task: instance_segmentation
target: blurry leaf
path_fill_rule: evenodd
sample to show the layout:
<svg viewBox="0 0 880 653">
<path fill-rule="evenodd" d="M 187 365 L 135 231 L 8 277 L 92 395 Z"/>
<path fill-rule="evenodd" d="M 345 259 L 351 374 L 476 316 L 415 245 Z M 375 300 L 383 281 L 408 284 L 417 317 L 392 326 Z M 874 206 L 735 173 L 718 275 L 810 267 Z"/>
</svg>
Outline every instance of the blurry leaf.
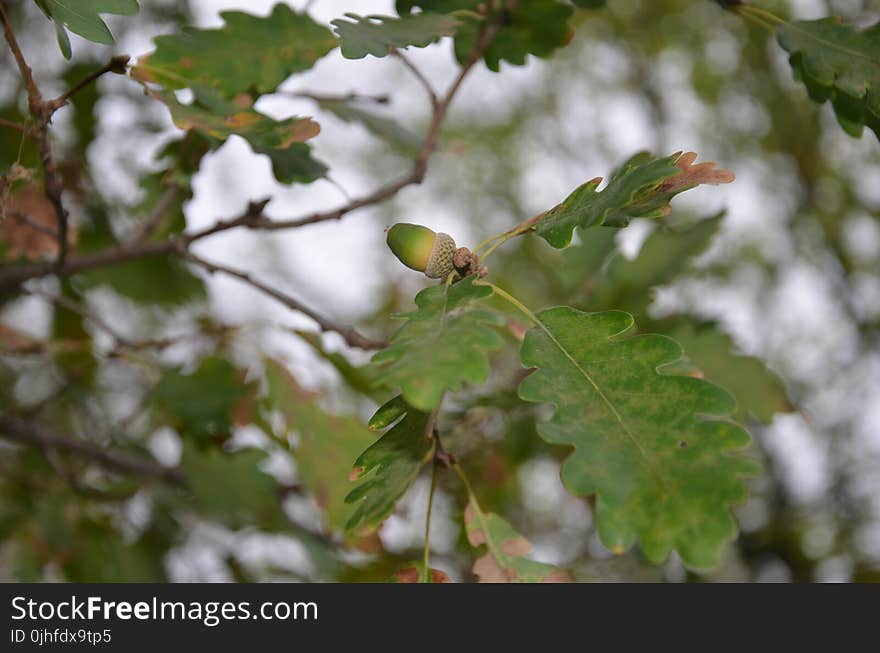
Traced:
<svg viewBox="0 0 880 653">
<path fill-rule="evenodd" d="M 269 405 L 284 417 L 287 430 L 298 434 L 299 440 L 295 453 L 298 474 L 304 485 L 314 494 L 318 504 L 325 512 L 328 526 L 334 531 L 342 531 L 353 512 L 353 507 L 345 502 L 345 498 L 350 490 L 349 473 L 356 458 L 373 439 L 373 435 L 360 421 L 327 413 L 316 403 L 314 395 L 303 390 L 284 367 L 273 361 L 267 361 L 266 365 Z"/>
<path fill-rule="evenodd" d="M 178 257 L 169 254 L 146 257 L 122 263 L 97 268 L 76 274 L 77 281 L 84 287 L 109 286 L 117 293 L 143 305 L 179 305 L 206 298 L 206 290 L 203 280 L 192 273 L 187 266 Z"/>
<path fill-rule="evenodd" d="M 645 314 L 652 299 L 655 287 L 670 282 L 689 267 L 693 258 L 705 250 L 720 225 L 722 215 L 702 220 L 688 229 L 674 230 L 659 226 L 645 241 L 635 259 L 629 260 L 618 253 L 611 258 L 598 274 L 587 277 L 572 301 L 577 302 L 582 296 L 586 309 L 592 311 L 618 309 L 633 313 L 640 317 Z M 564 254 L 566 274 L 576 278 L 577 266 L 582 250 L 592 247 L 593 243 L 588 236 L 581 243 L 567 249 Z"/>
<path fill-rule="evenodd" d="M 302 183 L 309 183 L 326 176 L 328 168 L 323 162 L 312 157 L 311 146 L 305 143 L 294 143 L 288 147 L 281 149 L 273 148 L 252 144 L 254 152 L 268 156 L 270 160 L 275 178 L 283 184 Z"/>
<path fill-rule="evenodd" d="M 345 526 L 350 531 L 376 528 L 394 509 L 395 504 L 409 488 L 430 456 L 433 446 L 426 432 L 429 415 L 410 408 L 403 418 L 357 458 L 350 476 L 351 480 L 367 479 L 358 485 L 345 497 L 345 501 L 355 505 L 356 510 Z"/>
<path fill-rule="evenodd" d="M 272 477 L 261 471 L 259 466 L 264 462 L 267 456 L 265 451 L 258 449 L 246 449 L 229 452 L 213 448 L 199 449 L 185 446 L 180 466 L 186 475 L 194 509 L 204 516 L 215 519 L 232 529 L 255 525 L 267 528 L 280 528 L 285 521 L 282 509 L 278 484 Z"/>
<path fill-rule="evenodd" d="M 673 320 L 671 325 L 663 329 L 664 333 L 677 340 L 683 347 L 688 360 L 709 379 L 727 389 L 736 398 L 737 408 L 732 417 L 741 422 L 747 420 L 750 416 L 766 424 L 772 421 L 775 413 L 792 411 L 793 407 L 788 398 L 783 382 L 758 358 L 737 354 L 732 339 L 711 324 L 697 324 L 685 319 Z"/>
<path fill-rule="evenodd" d="M 560 204 L 546 212 L 535 225 L 537 234 L 554 247 L 561 248 L 569 245 L 575 227 L 586 228 L 598 225 L 624 227 L 634 218 L 655 218 L 667 215 L 670 210 L 669 203 L 675 195 L 701 184 L 719 184 L 732 182 L 735 176 L 727 170 L 715 168 L 713 163 L 693 164 L 697 155 L 691 152 L 658 158 L 644 152 L 635 155 L 613 173 L 605 189 L 596 192 L 602 178 L 597 178 L 585 183 L 573 192 Z"/>
<path fill-rule="evenodd" d="M 460 22 L 453 17 L 424 12 L 417 14 L 406 15 L 399 18 L 387 16 L 373 15 L 363 17 L 353 13 L 345 13 L 347 19 L 335 19 L 331 21 L 339 38 L 341 51 L 344 57 L 351 59 L 360 59 L 370 54 L 376 57 L 383 57 L 389 54 L 396 48 L 405 48 L 409 46 L 424 47 L 445 36 L 452 36 Z"/>
<path fill-rule="evenodd" d="M 115 42 L 108 27 L 100 17 L 100 14 L 133 15 L 139 11 L 138 0 L 34 0 L 44 14 L 55 22 L 59 46 L 65 58 L 70 59 L 70 43 L 63 27 L 93 42 L 110 45 Z"/>
<path fill-rule="evenodd" d="M 777 29 L 777 37 L 780 44 L 790 55 L 789 60 L 796 78 L 805 85 L 811 99 L 821 104 L 830 99 L 842 129 L 852 136 L 860 137 L 865 124 L 880 138 L 880 22 L 860 32 L 834 18 L 824 18 L 819 20 L 782 23 Z"/>
<path fill-rule="evenodd" d="M 116 292 L 140 304 L 166 307 L 185 303 L 207 297 L 203 280 L 191 272 L 187 265 L 174 255 L 167 254 L 146 257 L 112 265 L 108 265 L 78 273 L 73 278 L 79 287 L 86 288 L 101 286 L 109 286 Z M 90 221 L 80 228 L 79 249 L 82 253 L 96 252 L 118 244 L 104 209 L 99 206 L 91 206 L 89 213 Z"/>
<path fill-rule="evenodd" d="M 744 501 L 748 493 L 741 477 L 757 473 L 759 467 L 755 461 L 734 453 L 749 445 L 749 433 L 728 419 L 736 407 L 733 398 L 720 388 L 698 378 L 660 374 L 662 368 L 681 359 L 681 347 L 670 338 L 656 335 L 624 336 L 634 325 L 631 315 L 617 311 L 587 314 L 563 306 L 538 313 L 539 325 L 528 332 L 520 353 L 523 366 L 539 368 L 520 384 L 520 396 L 526 401 L 551 403 L 556 407 L 553 420 L 539 424 L 538 431 L 547 442 L 575 447 L 561 469 L 563 481 L 572 492 L 581 496 L 596 495 L 596 526 L 605 546 L 621 554 L 639 538 L 643 552 L 653 562 L 660 563 L 674 547 L 688 566 L 710 567 L 717 563 L 723 543 L 736 535 L 736 524 L 728 509 L 730 505 Z"/>
<path fill-rule="evenodd" d="M 79 150 L 84 153 L 84 149 L 94 140 L 96 121 L 94 110 L 99 98 L 99 91 L 98 84 L 92 82 L 82 88 L 70 98 L 70 102 L 73 106 L 73 125 Z M 88 64 L 75 64 L 65 71 L 63 77 L 64 82 L 68 88 L 72 88 L 88 75 L 94 72 L 95 66 Z"/>
<path fill-rule="evenodd" d="M 336 46 L 336 41 L 329 29 L 315 22 L 306 14 L 297 13 L 283 3 L 274 6 L 270 15 L 262 17 L 236 11 L 220 12 L 225 24 L 221 29 L 186 28 L 183 33 L 159 36 L 155 39 L 156 51 L 140 58 L 132 71 L 132 76 L 139 80 L 157 83 L 169 89 L 209 87 L 228 100 L 241 93 L 265 94 L 273 91 L 292 73 L 305 71 Z"/>
<path fill-rule="evenodd" d="M 52 341 L 82 342 L 83 348 L 59 351 L 54 358 L 55 362 L 63 371 L 69 384 L 75 381 L 85 385 L 90 385 L 94 378 L 98 363 L 92 349 L 91 337 L 84 327 L 85 320 L 81 315 L 59 304 L 53 304 L 52 309 Z M 80 299 L 73 290 L 70 279 L 61 279 L 60 284 L 61 295 L 75 303 L 79 303 Z"/>
<path fill-rule="evenodd" d="M 165 580 L 162 562 L 163 551 L 151 551 L 141 539 L 128 543 L 109 520 L 99 522 L 86 521 L 79 525 L 71 543 L 75 548 L 66 556 L 62 567 L 67 580 L 73 582 L 107 583 L 112 582 L 161 582 Z"/>
<path fill-rule="evenodd" d="M 328 170 L 325 164 L 311 157 L 311 147 L 303 142 L 317 135 L 320 131 L 320 126 L 310 118 L 289 118 L 279 121 L 247 108 L 242 108 L 213 95 L 203 88 L 196 93 L 196 101 L 187 105 L 181 104 L 172 93 L 147 90 L 148 94 L 167 105 L 176 127 L 197 134 L 208 140 L 217 142 L 214 148 L 234 134 L 245 139 L 256 153 L 267 155 L 271 161 L 274 175 L 282 183 L 308 183 L 324 176 Z"/>
<path fill-rule="evenodd" d="M 486 554 L 476 560 L 472 571 L 478 576 L 481 583 L 534 582 L 569 582 L 573 580 L 568 572 L 551 565 L 534 561 L 525 557 L 532 549 L 531 543 L 513 529 L 507 521 L 493 513 L 485 513 L 471 500 L 466 508 L 464 517 L 467 536 L 471 545 L 475 547 L 485 544 L 487 548 Z"/>
<path fill-rule="evenodd" d="M 501 60 L 517 65 L 524 65 L 529 54 L 546 59 L 558 48 L 567 44 L 573 34 L 567 22 L 572 12 L 571 6 L 556 0 L 519 0 L 512 9 L 505 6 L 499 10 L 503 15 L 498 19 L 501 26 L 485 53 L 484 59 L 489 69 L 498 72 Z M 464 62 L 474 47 L 481 22 L 471 16 L 483 4 L 482 0 L 397 0 L 396 6 L 399 14 L 403 15 L 420 6 L 423 10 L 444 14 L 466 9 L 470 14 L 461 14 L 464 20 L 457 30 L 455 40 L 455 52 L 459 62 Z"/>
<path fill-rule="evenodd" d="M 192 373 L 184 374 L 178 369 L 167 370 L 153 389 L 151 398 L 154 408 L 168 420 L 169 425 L 180 433 L 182 437 L 200 441 L 216 438 L 225 439 L 229 437 L 232 426 L 232 417 L 236 406 L 252 392 L 252 384 L 242 382 L 240 371 L 223 358 L 212 356 L 202 360 L 198 368 Z"/>
<path fill-rule="evenodd" d="M 56 22 L 54 25 L 56 32 L 57 41 L 62 54 L 65 59 L 70 60 L 72 56 L 72 49 L 69 36 L 63 26 Z"/>
<path fill-rule="evenodd" d="M 352 389 L 364 395 L 375 399 L 380 393 L 376 392 L 373 382 L 375 368 L 368 366 L 354 366 L 341 352 L 331 352 L 326 350 L 321 341 L 321 334 L 297 330 L 296 334 L 312 347 L 320 356 L 329 362 Z"/>
<path fill-rule="evenodd" d="M 179 103 L 172 93 L 148 90 L 148 94 L 168 106 L 172 119 L 177 127 L 185 131 L 192 130 L 223 142 L 233 134 L 240 135 L 251 143 L 267 148 L 284 149 L 295 143 L 299 143 L 318 135 L 320 126 L 310 118 L 290 118 L 278 121 L 248 108 L 240 108 L 234 104 L 212 98 L 203 104 L 207 96 L 198 93 L 196 102 L 187 105 Z"/>
<path fill-rule="evenodd" d="M 605 6 L 607 0 L 572 0 L 573 4 L 578 7 L 590 9 L 601 8 Z"/>
<path fill-rule="evenodd" d="M 489 373 L 488 352 L 499 349 L 504 342 L 496 329 L 505 327 L 506 321 L 502 315 L 485 308 L 478 308 L 476 304 L 494 293 L 490 287 L 474 284 L 477 276 L 471 276 L 451 285 L 443 284 L 423 289 L 416 297 L 417 310 L 400 316 L 407 321 L 393 336 L 388 347 L 375 355 L 371 361 L 381 367 L 374 381 L 377 386 L 400 387 L 404 398 L 410 405 L 424 411 L 430 411 L 437 406 L 446 390 L 457 391 L 464 382 L 482 383 Z"/>
<path fill-rule="evenodd" d="M 417 135 L 401 126 L 393 120 L 386 117 L 358 107 L 354 101 L 324 98 L 314 98 L 321 108 L 331 112 L 343 121 L 350 123 L 360 123 L 370 132 L 393 147 L 402 154 L 409 156 L 415 155 L 421 147 L 421 140 Z"/>
</svg>

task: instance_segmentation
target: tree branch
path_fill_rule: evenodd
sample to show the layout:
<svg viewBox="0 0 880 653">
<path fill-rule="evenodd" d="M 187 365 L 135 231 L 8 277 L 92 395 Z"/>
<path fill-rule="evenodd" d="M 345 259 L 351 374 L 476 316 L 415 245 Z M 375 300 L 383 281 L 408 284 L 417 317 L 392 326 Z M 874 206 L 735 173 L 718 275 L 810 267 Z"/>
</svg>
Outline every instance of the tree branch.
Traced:
<svg viewBox="0 0 880 653">
<path fill-rule="evenodd" d="M 28 94 L 30 112 L 35 121 L 30 130 L 37 143 L 40 154 L 40 159 L 44 174 L 45 193 L 57 213 L 59 250 L 54 269 L 60 271 L 65 267 L 68 250 L 68 214 L 62 202 L 63 184 L 53 157 L 49 140 L 48 126 L 52 113 L 48 103 L 44 101 L 30 69 L 19 46 L 5 11 L 4 3 L 0 2 L 0 20 L 3 24 L 4 35 L 18 66 Z"/>
<path fill-rule="evenodd" d="M 88 459 L 111 471 L 157 479 L 181 485 L 186 483 L 185 477 L 179 469 L 167 467 L 155 463 L 126 456 L 86 441 L 74 439 L 41 425 L 16 417 L 0 417 L 0 437 L 19 442 L 66 452 Z"/>
<path fill-rule="evenodd" d="M 113 57 L 108 63 L 88 75 L 67 91 L 56 98 L 45 102 L 45 109 L 50 117 L 54 113 L 68 102 L 71 97 L 106 73 L 111 72 L 118 74 L 124 74 L 130 58 L 128 55 L 119 55 Z"/>
<path fill-rule="evenodd" d="M 202 267 L 210 273 L 219 272 L 236 278 L 253 287 L 291 309 L 304 314 L 316 322 L 322 331 L 339 333 L 350 346 L 368 350 L 380 349 L 385 347 L 386 343 L 369 339 L 352 328 L 336 324 L 317 313 L 292 297 L 262 282 L 251 277 L 248 273 L 220 264 L 208 261 L 187 250 L 184 255 L 186 259 Z"/>
</svg>

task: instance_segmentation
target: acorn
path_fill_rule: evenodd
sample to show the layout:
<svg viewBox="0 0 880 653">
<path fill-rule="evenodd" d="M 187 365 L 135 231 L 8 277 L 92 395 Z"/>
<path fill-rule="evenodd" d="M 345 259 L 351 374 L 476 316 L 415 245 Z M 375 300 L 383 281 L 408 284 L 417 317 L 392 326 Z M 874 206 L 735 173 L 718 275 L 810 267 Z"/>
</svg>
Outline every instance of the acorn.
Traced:
<svg viewBox="0 0 880 653">
<path fill-rule="evenodd" d="M 410 268 L 424 273 L 427 277 L 435 279 L 444 278 L 455 270 L 453 260 L 456 250 L 456 245 L 452 237 L 444 233 L 437 233 L 426 227 L 419 225 L 404 223 L 398 223 L 388 229 L 386 242 L 392 251 L 403 264 Z"/>
</svg>

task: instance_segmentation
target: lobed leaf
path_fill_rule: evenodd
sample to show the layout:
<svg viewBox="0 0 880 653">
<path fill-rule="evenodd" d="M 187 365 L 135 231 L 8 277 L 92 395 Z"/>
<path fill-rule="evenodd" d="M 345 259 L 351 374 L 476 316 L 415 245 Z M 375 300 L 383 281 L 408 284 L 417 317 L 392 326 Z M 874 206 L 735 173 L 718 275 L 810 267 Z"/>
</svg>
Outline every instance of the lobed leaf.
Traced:
<svg viewBox="0 0 880 653">
<path fill-rule="evenodd" d="M 597 191 L 602 179 L 596 178 L 585 183 L 569 195 L 563 202 L 546 212 L 535 224 L 536 233 L 554 247 L 563 248 L 570 244 L 574 229 L 602 225 L 624 228 L 634 218 L 655 218 L 667 215 L 670 210 L 669 203 L 675 195 L 701 184 L 713 185 L 732 182 L 735 177 L 730 171 L 716 168 L 714 163 L 693 164 L 697 156 L 694 152 L 678 153 L 660 159 L 643 152 L 632 157 L 614 173 L 603 190 Z"/>
<path fill-rule="evenodd" d="M 406 322 L 393 336 L 388 347 L 375 355 L 371 361 L 380 368 L 373 380 L 377 386 L 398 387 L 407 403 L 417 409 L 428 412 L 439 404 L 444 392 L 459 390 L 464 382 L 481 383 L 487 378 L 489 370 L 487 352 L 499 349 L 503 342 L 497 329 L 505 327 L 506 319 L 498 313 L 479 306 L 480 302 L 493 294 L 491 287 L 475 284 L 477 276 L 473 275 L 451 285 L 443 284 L 423 289 L 415 298 L 418 310 L 402 315 Z"/>
<path fill-rule="evenodd" d="M 851 136 L 860 137 L 866 124 L 880 139 L 880 21 L 862 32 L 833 18 L 825 18 L 819 20 L 782 23 L 777 30 L 777 41 L 790 55 L 789 61 L 796 79 L 804 84 L 811 99 L 818 103 L 831 102 L 841 127 Z"/>
<path fill-rule="evenodd" d="M 546 59 L 571 40 L 572 31 L 567 21 L 573 12 L 571 5 L 556 0 L 519 0 L 514 6 L 501 8 L 503 15 L 497 18 L 500 24 L 498 31 L 484 54 L 484 61 L 491 70 L 498 72 L 501 60 L 516 65 L 524 65 L 529 54 Z M 459 11 L 463 19 L 456 32 L 454 47 L 458 62 L 466 61 L 474 46 L 483 18 L 475 19 L 481 6 L 485 6 L 482 0 L 397 0 L 396 7 L 399 14 L 406 15 L 418 6 L 424 11 L 444 14 Z"/>
<path fill-rule="evenodd" d="M 360 59 L 369 54 L 378 57 L 385 57 L 397 48 L 405 48 L 410 46 L 425 47 L 445 36 L 452 36 L 461 22 L 454 17 L 424 12 L 397 17 L 370 15 L 365 17 L 352 13 L 345 13 L 347 19 L 336 19 L 330 22 L 334 27 L 340 43 L 340 49 L 344 57 L 351 59 Z"/>
<path fill-rule="evenodd" d="M 289 118 L 277 121 L 248 107 L 240 107 L 211 94 L 208 89 L 200 89 L 196 94 L 196 100 L 190 104 L 181 104 L 172 93 L 147 88 L 148 94 L 166 105 L 176 126 L 190 133 L 198 134 L 215 147 L 235 134 L 244 138 L 256 153 L 268 156 L 272 164 L 274 176 L 282 183 L 308 183 L 324 176 L 328 167 L 311 156 L 311 147 L 303 142 L 317 135 L 320 131 L 320 126 L 310 118 Z"/>
<path fill-rule="evenodd" d="M 484 513 L 472 500 L 466 508 L 464 517 L 468 541 L 475 547 L 485 544 L 488 552 L 476 560 L 473 570 L 481 583 L 534 582 L 569 582 L 573 580 L 567 572 L 552 565 L 538 562 L 525 557 L 532 549 L 531 543 L 513 529 L 507 521 L 493 513 Z"/>
<path fill-rule="evenodd" d="M 596 495 L 596 526 L 604 544 L 620 554 L 638 539 L 645 555 L 653 562 L 661 562 L 674 547 L 690 567 L 709 567 L 717 563 L 723 543 L 736 535 L 736 525 L 728 506 L 745 500 L 747 492 L 742 477 L 759 472 L 756 461 L 735 453 L 749 445 L 748 433 L 728 418 L 735 408 L 734 399 L 724 390 L 697 377 L 668 375 L 663 368 L 681 359 L 681 347 L 671 338 L 657 335 L 623 336 L 635 326 L 631 315 L 621 312 L 585 313 L 561 306 L 538 313 L 539 325 L 528 332 L 521 349 L 522 364 L 538 369 L 521 383 L 519 393 L 525 401 L 551 403 L 556 407 L 553 419 L 538 426 L 539 434 L 550 443 L 573 446 L 574 450 L 563 464 L 562 479 L 575 495 Z"/>
<path fill-rule="evenodd" d="M 270 15 L 263 17 L 237 11 L 220 12 L 226 25 L 218 29 L 187 29 L 181 34 L 165 35 L 155 38 L 156 51 L 140 58 L 132 70 L 132 76 L 142 81 L 157 83 L 169 89 L 208 87 L 221 96 L 230 99 L 241 93 L 263 94 L 273 92 L 290 74 L 307 70 L 337 45 L 331 31 L 314 21 L 306 13 L 298 13 L 280 2 L 274 6 Z"/>
<path fill-rule="evenodd" d="M 355 504 L 356 508 L 345 528 L 350 531 L 375 528 L 392 512 L 396 503 L 410 487 L 429 458 L 434 446 L 426 431 L 429 418 L 428 414 L 408 407 L 402 418 L 356 459 L 350 477 L 352 481 L 367 478 L 352 490 L 345 498 L 346 503 Z"/>
<path fill-rule="evenodd" d="M 54 21 L 59 48 L 66 59 L 71 58 L 71 46 L 66 30 L 69 30 L 93 42 L 109 45 L 114 44 L 114 38 L 99 14 L 134 15 L 139 11 L 138 0 L 35 0 L 37 5 L 47 17 Z"/>
</svg>

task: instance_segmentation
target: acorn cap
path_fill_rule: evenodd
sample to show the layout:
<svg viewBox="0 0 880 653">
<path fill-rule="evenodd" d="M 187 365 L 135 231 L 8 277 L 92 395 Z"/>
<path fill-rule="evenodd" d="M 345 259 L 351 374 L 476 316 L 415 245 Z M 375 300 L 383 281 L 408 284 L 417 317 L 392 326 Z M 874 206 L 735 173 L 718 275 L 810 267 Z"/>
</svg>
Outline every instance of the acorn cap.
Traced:
<svg viewBox="0 0 880 653">
<path fill-rule="evenodd" d="M 388 231 L 386 241 L 392 251 L 403 264 L 410 268 L 424 273 L 431 278 L 443 278 L 453 271 L 453 258 L 456 247 L 454 241 L 449 235 L 442 233 L 436 233 L 432 230 L 424 226 L 405 223 L 394 224 Z"/>
</svg>

